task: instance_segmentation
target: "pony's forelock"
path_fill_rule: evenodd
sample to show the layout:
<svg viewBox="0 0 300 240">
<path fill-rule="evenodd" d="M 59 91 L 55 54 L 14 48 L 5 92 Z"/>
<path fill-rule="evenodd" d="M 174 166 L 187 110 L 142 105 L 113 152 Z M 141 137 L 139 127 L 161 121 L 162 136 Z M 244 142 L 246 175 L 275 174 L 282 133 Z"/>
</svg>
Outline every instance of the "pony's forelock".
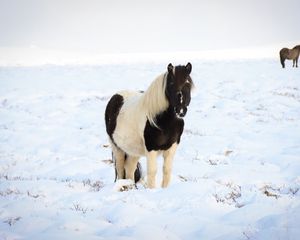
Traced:
<svg viewBox="0 0 300 240">
<path fill-rule="evenodd" d="M 152 126 L 158 127 L 155 121 L 156 121 L 156 116 L 168 108 L 169 104 L 167 99 L 165 93 L 167 78 L 167 73 L 164 73 L 159 76 L 155 79 L 147 90 L 143 95 L 142 106 L 143 104 L 142 109 L 145 109 L 145 113 L 148 121 L 149 121 Z"/>
</svg>

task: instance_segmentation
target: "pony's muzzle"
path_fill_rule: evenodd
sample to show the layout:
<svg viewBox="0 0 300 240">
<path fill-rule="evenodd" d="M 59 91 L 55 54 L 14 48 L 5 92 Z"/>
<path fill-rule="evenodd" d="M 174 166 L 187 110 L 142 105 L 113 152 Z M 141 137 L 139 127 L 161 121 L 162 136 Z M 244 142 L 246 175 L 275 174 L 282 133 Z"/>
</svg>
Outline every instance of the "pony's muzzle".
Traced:
<svg viewBox="0 0 300 240">
<path fill-rule="evenodd" d="M 182 118 L 186 115 L 187 109 L 187 107 L 177 107 L 174 109 L 177 117 Z"/>
</svg>

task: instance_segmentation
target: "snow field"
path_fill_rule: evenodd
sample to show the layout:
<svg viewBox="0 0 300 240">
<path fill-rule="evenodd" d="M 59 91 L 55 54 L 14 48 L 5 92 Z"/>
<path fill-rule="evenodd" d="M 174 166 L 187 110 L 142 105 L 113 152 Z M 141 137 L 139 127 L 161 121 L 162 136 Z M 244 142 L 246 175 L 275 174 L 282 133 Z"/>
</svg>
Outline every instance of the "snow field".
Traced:
<svg viewBox="0 0 300 240">
<path fill-rule="evenodd" d="M 127 191 L 118 191 L 127 181 L 114 183 L 114 171 L 104 125 L 104 112 L 107 101 L 116 91 L 125 89 L 144 90 L 154 78 L 166 69 L 167 63 L 138 63 L 105 65 L 70 65 L 60 66 L 50 65 L 27 67 L 0 67 L 0 239 L 175 239 L 298 239 L 300 215 L 300 70 L 291 68 L 289 63 L 286 69 L 281 69 L 278 59 L 254 59 L 250 60 L 194 61 L 192 75 L 196 87 L 185 121 L 185 129 L 174 162 L 171 185 L 166 189 L 146 189 L 141 182 L 134 188 Z M 160 185 L 162 161 L 160 157 L 157 184 Z M 142 167 L 146 170 L 145 159 L 141 159 Z"/>
</svg>

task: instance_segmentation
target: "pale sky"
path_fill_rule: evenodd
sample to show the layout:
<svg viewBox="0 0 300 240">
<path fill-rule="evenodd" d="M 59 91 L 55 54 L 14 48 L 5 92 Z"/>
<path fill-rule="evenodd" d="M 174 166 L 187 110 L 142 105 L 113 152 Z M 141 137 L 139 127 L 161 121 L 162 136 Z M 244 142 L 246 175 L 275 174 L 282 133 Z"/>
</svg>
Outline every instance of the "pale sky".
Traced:
<svg viewBox="0 0 300 240">
<path fill-rule="evenodd" d="M 294 0 L 197 0 L 153 0 L 149 1 L 137 0 L 109 0 L 105 1 L 97 0 L 0 0 L 0 47 L 25 47 L 36 46 L 41 48 L 73 50 L 108 53 L 194 51 L 265 46 L 272 44 L 285 43 L 295 41 L 300 43 L 300 0 Z"/>
</svg>

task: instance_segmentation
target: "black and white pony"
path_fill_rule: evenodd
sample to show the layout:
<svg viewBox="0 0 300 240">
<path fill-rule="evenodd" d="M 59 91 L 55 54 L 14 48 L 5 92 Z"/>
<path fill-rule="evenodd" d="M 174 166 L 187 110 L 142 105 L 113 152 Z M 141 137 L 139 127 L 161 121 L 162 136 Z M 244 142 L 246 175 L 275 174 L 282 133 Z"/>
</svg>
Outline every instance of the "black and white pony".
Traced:
<svg viewBox="0 0 300 240">
<path fill-rule="evenodd" d="M 147 160 L 147 185 L 150 189 L 155 187 L 155 180 L 157 168 L 156 160 L 159 154 L 162 154 L 164 158 L 162 187 L 167 187 L 170 181 L 172 164 L 173 158 L 184 127 L 184 122 L 183 118 L 186 114 L 191 98 L 191 91 L 193 87 L 193 82 L 190 75 L 193 66 L 189 63 L 185 66 L 174 66 L 170 63 L 167 68 L 167 72 L 162 74 L 156 78 L 145 92 L 122 91 L 112 96 L 106 107 L 105 116 L 106 130 L 110 140 L 116 171 L 116 178 L 121 179 L 131 179 L 137 182 L 140 178 L 141 174 L 138 162 L 141 156 L 146 156 Z"/>
</svg>

